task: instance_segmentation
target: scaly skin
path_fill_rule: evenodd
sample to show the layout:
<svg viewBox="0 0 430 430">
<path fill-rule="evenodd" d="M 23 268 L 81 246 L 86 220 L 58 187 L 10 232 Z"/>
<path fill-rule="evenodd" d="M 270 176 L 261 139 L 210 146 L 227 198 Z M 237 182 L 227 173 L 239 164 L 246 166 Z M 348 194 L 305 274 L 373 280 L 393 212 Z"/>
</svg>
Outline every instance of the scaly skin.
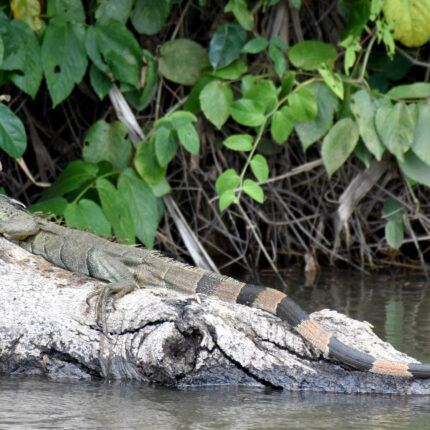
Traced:
<svg viewBox="0 0 430 430">
<path fill-rule="evenodd" d="M 426 378 L 430 377 L 430 364 L 405 363 L 380 359 L 354 349 L 342 343 L 307 314 L 292 300 L 281 292 L 267 287 L 243 283 L 231 278 L 207 271 L 166 258 L 151 250 L 113 243 L 84 231 L 72 230 L 53 223 L 27 212 L 21 204 L 0 194 L 0 234 L 34 254 L 40 255 L 50 262 L 69 271 L 82 273 L 110 283 L 99 286 L 97 291 L 88 296 L 87 301 L 96 296 L 96 320 L 106 332 L 106 303 L 110 295 L 114 295 L 114 301 L 135 289 L 148 286 L 168 288 L 187 294 L 202 294 L 228 302 L 241 304 L 261 309 L 271 313 L 290 324 L 305 340 L 321 350 L 324 356 L 355 369 L 387 375 Z"/>
</svg>

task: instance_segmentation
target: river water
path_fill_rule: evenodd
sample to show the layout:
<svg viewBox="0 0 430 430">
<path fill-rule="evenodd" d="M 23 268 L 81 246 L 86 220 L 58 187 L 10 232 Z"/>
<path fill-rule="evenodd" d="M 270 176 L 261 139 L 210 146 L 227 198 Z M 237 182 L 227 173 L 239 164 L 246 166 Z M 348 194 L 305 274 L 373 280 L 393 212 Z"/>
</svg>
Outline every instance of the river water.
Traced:
<svg viewBox="0 0 430 430">
<path fill-rule="evenodd" d="M 189 388 L 178 390 L 127 382 L 81 381 L 67 381 L 55 382 L 39 377 L 4 377 L 0 378 L 0 429 L 232 429 L 426 429 L 430 429 L 430 397 L 385 395 L 350 395 L 314 393 L 288 393 L 264 388 L 230 387 Z M 321 275 L 314 286 L 306 286 L 300 273 L 292 272 L 287 275 L 290 287 L 286 291 L 308 311 L 329 307 L 357 319 L 372 322 L 376 333 L 393 344 L 399 349 L 423 361 L 430 361 L 430 287 L 420 275 L 383 275 L 363 277 L 353 273 L 337 273 L 331 272 Z M 265 278 L 265 284 L 274 284 L 274 279 Z"/>
</svg>

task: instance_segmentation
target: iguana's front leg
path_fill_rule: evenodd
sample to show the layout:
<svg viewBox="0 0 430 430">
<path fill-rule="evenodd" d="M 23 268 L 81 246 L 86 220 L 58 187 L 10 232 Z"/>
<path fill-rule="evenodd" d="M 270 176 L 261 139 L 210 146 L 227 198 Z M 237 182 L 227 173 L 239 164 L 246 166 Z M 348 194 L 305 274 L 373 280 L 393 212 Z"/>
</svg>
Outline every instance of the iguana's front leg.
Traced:
<svg viewBox="0 0 430 430">
<path fill-rule="evenodd" d="M 86 260 L 88 267 L 88 271 L 91 276 L 109 281 L 109 284 L 99 284 L 96 291 L 88 295 L 86 300 L 88 304 L 92 298 L 97 297 L 95 308 L 95 317 L 96 321 L 102 328 L 104 332 L 107 332 L 107 324 L 106 320 L 107 310 L 107 303 L 110 296 L 114 295 L 113 300 L 113 304 L 117 300 L 135 289 L 140 287 L 134 278 L 128 266 L 122 261 L 120 256 L 114 255 L 94 247 L 88 253 Z"/>
</svg>

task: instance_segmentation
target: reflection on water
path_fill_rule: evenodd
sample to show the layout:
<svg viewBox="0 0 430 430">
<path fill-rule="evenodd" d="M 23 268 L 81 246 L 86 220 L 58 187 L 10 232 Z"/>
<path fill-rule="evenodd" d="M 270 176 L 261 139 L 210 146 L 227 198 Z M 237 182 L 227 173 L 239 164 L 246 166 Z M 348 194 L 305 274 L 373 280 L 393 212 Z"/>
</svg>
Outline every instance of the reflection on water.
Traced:
<svg viewBox="0 0 430 430">
<path fill-rule="evenodd" d="M 221 387 L 178 390 L 158 388 L 129 383 L 85 382 L 53 382 L 37 378 L 0 378 L 0 429 L 185 429 L 341 429 L 430 429 L 430 403 L 427 397 L 368 395 L 339 395 L 316 393 L 285 393 L 278 391 L 241 387 Z"/>
<path fill-rule="evenodd" d="M 223 429 L 340 429 L 430 429 L 430 400 L 427 396 L 343 395 L 316 393 L 287 393 L 265 389 L 238 387 L 193 388 L 178 390 L 146 386 L 135 383 L 95 381 L 91 382 L 75 381 L 52 382 L 43 378 L 0 377 L 0 429 Z M 318 310 L 327 307 L 347 314 L 354 318 L 371 322 L 375 327 L 376 333 L 410 355 L 430 362 L 430 290 L 421 279 L 380 276 L 362 279 L 355 274 L 343 275 L 330 272 L 320 276 L 317 287 L 306 287 L 299 274 L 290 272 L 288 293 L 308 311 Z M 264 283 L 274 286 L 274 279 L 265 277 Z"/>
</svg>

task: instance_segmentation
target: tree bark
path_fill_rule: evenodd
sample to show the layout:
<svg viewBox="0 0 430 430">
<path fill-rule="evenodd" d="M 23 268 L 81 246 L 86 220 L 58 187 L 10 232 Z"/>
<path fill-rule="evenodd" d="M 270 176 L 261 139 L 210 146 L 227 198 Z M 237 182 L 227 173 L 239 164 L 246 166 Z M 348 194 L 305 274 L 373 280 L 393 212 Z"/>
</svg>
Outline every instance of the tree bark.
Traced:
<svg viewBox="0 0 430 430">
<path fill-rule="evenodd" d="M 283 322 L 266 312 L 199 296 L 184 296 L 169 290 L 148 288 L 135 291 L 117 301 L 114 309 L 110 306 L 107 320 L 109 333 L 104 334 L 94 321 L 94 307 L 86 305 L 86 298 L 99 281 L 52 266 L 42 258 L 31 254 L 0 237 L 0 372 L 8 374 L 43 374 L 52 378 L 122 378 L 175 386 L 219 384 L 263 385 L 291 390 L 307 390 L 355 393 L 375 392 L 386 393 L 430 394 L 430 380 L 416 380 L 405 378 L 387 377 L 346 369 L 326 360 Z M 347 344 L 368 353 L 389 359 L 414 361 L 377 338 L 366 323 L 355 321 L 333 311 L 325 310 L 312 315 Z"/>
</svg>

